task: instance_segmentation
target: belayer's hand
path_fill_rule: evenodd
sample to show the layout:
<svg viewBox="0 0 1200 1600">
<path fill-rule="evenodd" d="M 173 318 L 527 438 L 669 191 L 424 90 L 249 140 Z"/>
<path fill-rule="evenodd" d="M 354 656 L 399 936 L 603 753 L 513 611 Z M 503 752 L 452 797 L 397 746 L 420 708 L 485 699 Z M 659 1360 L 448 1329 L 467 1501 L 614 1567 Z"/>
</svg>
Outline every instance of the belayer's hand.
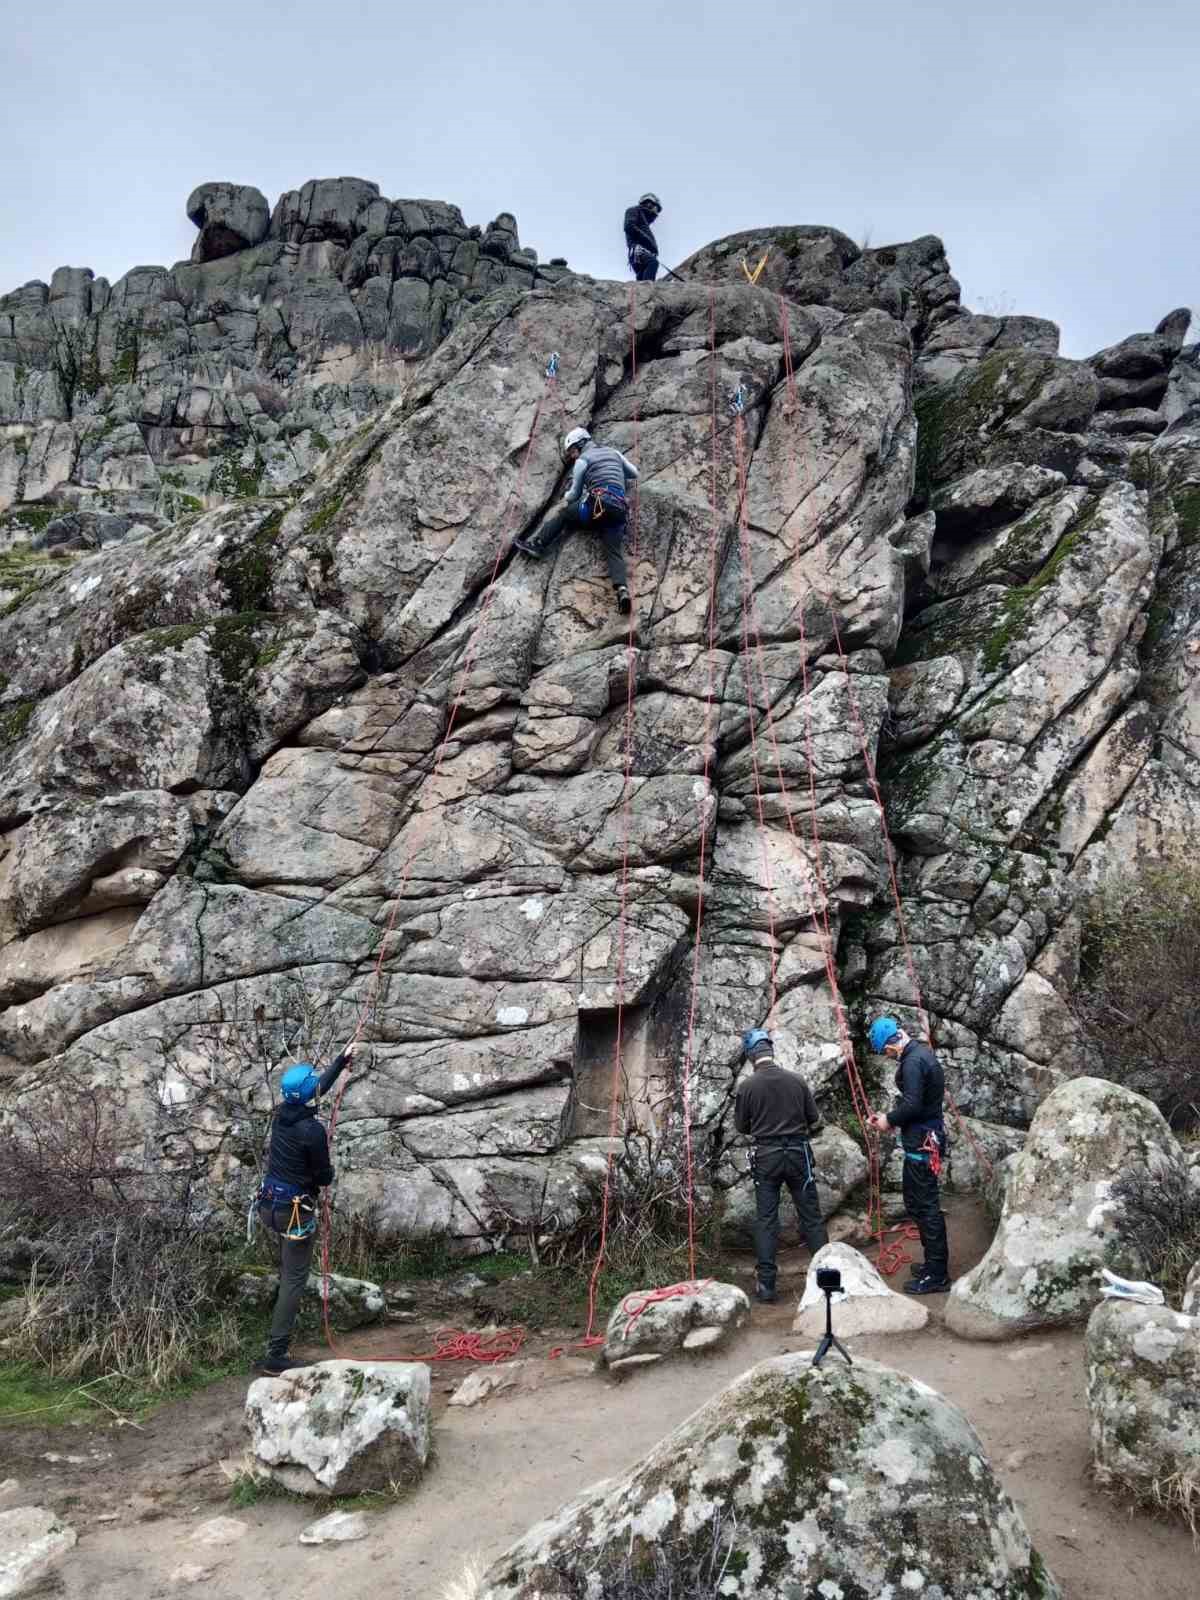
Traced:
<svg viewBox="0 0 1200 1600">
<path fill-rule="evenodd" d="M 348 1043 L 342 1053 L 345 1058 L 345 1064 L 344 1071 L 349 1072 L 352 1066 L 352 1059 L 358 1046 L 358 1042 L 356 1039 Z"/>
</svg>

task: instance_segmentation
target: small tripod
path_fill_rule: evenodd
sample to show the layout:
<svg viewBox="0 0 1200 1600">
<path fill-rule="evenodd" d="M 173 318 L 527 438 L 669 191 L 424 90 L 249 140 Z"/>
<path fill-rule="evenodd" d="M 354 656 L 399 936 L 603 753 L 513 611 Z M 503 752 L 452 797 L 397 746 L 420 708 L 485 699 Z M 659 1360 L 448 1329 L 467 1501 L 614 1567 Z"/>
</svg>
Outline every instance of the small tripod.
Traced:
<svg viewBox="0 0 1200 1600">
<path fill-rule="evenodd" d="M 812 1359 L 812 1367 L 819 1367 L 831 1348 L 836 1349 L 848 1364 L 853 1364 L 849 1354 L 834 1334 L 832 1328 L 832 1294 L 841 1290 L 831 1287 L 823 1287 L 826 1300 L 826 1330 Z"/>
</svg>

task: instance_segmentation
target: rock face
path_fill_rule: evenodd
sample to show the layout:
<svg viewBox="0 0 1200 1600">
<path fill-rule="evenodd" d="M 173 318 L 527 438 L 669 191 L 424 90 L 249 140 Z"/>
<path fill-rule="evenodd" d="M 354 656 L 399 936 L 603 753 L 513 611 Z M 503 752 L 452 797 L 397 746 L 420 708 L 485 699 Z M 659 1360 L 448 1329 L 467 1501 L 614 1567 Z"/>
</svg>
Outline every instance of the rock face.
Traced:
<svg viewBox="0 0 1200 1600">
<path fill-rule="evenodd" d="M 55 1567 L 77 1542 L 76 1532 L 51 1512 L 41 1507 L 20 1507 L 0 1512 L 0 1597 L 15 1597 L 40 1593 L 53 1586 Z"/>
<path fill-rule="evenodd" d="M 711 1350 L 726 1343 L 749 1320 L 750 1304 L 747 1295 L 734 1284 L 707 1282 L 694 1285 L 695 1292 L 655 1301 L 653 1288 L 625 1295 L 614 1309 L 607 1325 L 603 1354 L 604 1363 L 611 1368 L 619 1368 L 622 1363 L 651 1355 L 658 1356 Z"/>
<path fill-rule="evenodd" d="M 46 1063 L 114 1086 L 131 1142 L 162 1148 L 164 1110 L 198 1096 L 196 1066 L 259 1014 L 270 1062 L 284 1061 L 301 1022 L 287 993 L 299 983 L 348 1026 L 368 1007 L 374 1070 L 352 1084 L 339 1131 L 342 1196 L 396 1231 L 477 1240 L 571 1225 L 596 1201 L 618 1080 L 618 1118 L 676 1159 L 686 1087 L 701 1181 L 727 1185 L 732 1229 L 744 1235 L 753 1203 L 729 1125 L 741 1029 L 762 1021 L 831 1111 L 842 1098 L 839 1014 L 927 1014 L 958 1102 L 987 1124 L 1020 1131 L 1048 1092 L 1084 1067 L 1066 1002 L 1078 953 L 1080 892 L 1200 829 L 1196 630 L 1200 622 L 1200 440 L 1180 319 L 1083 363 L 1061 359 L 1049 324 L 966 312 L 936 238 L 865 252 L 830 228 L 771 230 L 717 242 L 688 264 L 691 281 L 639 291 L 631 323 L 626 289 L 538 268 L 507 213 L 474 236 L 450 205 L 384 200 L 373 183 L 319 179 L 279 198 L 262 241 L 197 264 L 134 271 L 113 289 L 72 268 L 6 298 L 0 311 L 0 498 L 11 507 L 0 549 L 0 1122 L 46 1081 Z M 638 457 L 634 631 L 616 616 L 592 541 L 577 536 L 538 565 L 506 554 L 562 488 L 558 434 L 579 423 Z M 262 224 L 255 191 L 207 184 L 192 197 L 199 225 L 250 240 Z M 863 1152 L 840 1127 L 816 1151 L 826 1211 L 862 1180 Z M 1111 432 L 1097 417 L 1142 421 L 1152 393 L 1120 408 L 1105 387 L 1153 358 L 1161 432 Z M 250 1180 L 218 1107 L 202 1105 L 216 1172 L 239 1193 Z M 880 798 L 892 839 L 904 927 L 894 905 Z M 691 949 L 704 893 L 693 1011 Z"/>
<path fill-rule="evenodd" d="M 867 1333 L 916 1331 L 928 1323 L 928 1308 L 917 1300 L 906 1297 L 890 1288 L 873 1264 L 857 1250 L 845 1243 L 830 1242 L 816 1253 L 808 1269 L 805 1287 L 793 1324 L 793 1331 L 815 1341 L 820 1339 L 826 1329 L 826 1294 L 817 1285 L 817 1270 L 835 1268 L 841 1272 L 842 1288 L 832 1295 L 833 1326 L 836 1337 L 848 1338 Z"/>
<path fill-rule="evenodd" d="M 586 1579 L 600 1592 L 616 1592 L 621 1575 L 671 1575 L 671 1593 L 695 1593 L 702 1573 L 724 1570 L 722 1595 L 777 1600 L 796 1594 L 994 1594 L 1024 1600 L 1061 1594 L 985 1459 L 981 1444 L 961 1413 L 925 1385 L 870 1362 L 812 1368 L 806 1356 L 787 1355 L 756 1366 L 672 1433 L 626 1476 L 598 1484 L 530 1531 L 494 1563 L 482 1580 L 479 1600 L 568 1600 L 588 1592 Z M 897 1541 L 890 1524 L 903 1503 L 906 1537 Z"/>
<path fill-rule="evenodd" d="M 383 1490 L 420 1475 L 428 1458 L 431 1436 L 429 1367 L 416 1363 L 377 1364 L 335 1360 L 296 1370 L 281 1377 L 256 1379 L 250 1386 L 245 1407 L 254 1457 L 278 1483 L 292 1492 L 316 1496 L 347 1495 Z"/>
<path fill-rule="evenodd" d="M 202 183 L 188 198 L 186 212 L 199 230 L 189 264 L 136 267 L 113 285 L 86 269 L 67 267 L 0 297 L 0 553 L 10 538 L 46 531 L 57 512 L 129 518 L 127 527 L 154 528 L 227 500 L 278 492 L 311 474 L 331 448 L 404 387 L 406 363 L 433 350 L 471 307 L 494 289 L 552 283 L 569 276 L 561 267 L 538 268 L 536 253 L 521 249 L 515 219 L 505 212 L 485 229 L 467 226 L 457 208 L 440 202 L 386 199 L 373 182 L 342 178 L 311 181 L 279 198 L 273 213 L 257 188 L 226 182 Z M 89 535 L 76 530 L 65 539 L 86 548 Z"/>
<path fill-rule="evenodd" d="M 1160 1171 L 1184 1165 L 1182 1154 L 1163 1117 L 1148 1100 L 1112 1083 L 1084 1076 L 1056 1089 L 1039 1108 L 1023 1150 L 1006 1161 L 1003 1211 L 995 1239 L 979 1265 L 955 1283 L 947 1302 L 946 1325 L 966 1338 L 1003 1339 L 1035 1328 L 1083 1321 L 1099 1299 L 1100 1269 L 1106 1266 L 1125 1276 L 1140 1276 L 1141 1263 L 1117 1232 L 1110 1195 L 1114 1181 L 1132 1167 Z"/>
<path fill-rule="evenodd" d="M 1087 1390 L 1094 1466 L 1098 1480 L 1125 1490 L 1137 1497 L 1179 1511 L 1194 1523 L 1197 1509 L 1196 1465 L 1200 1455 L 1200 1420 L 1195 1399 L 1200 1391 L 1200 1319 L 1164 1308 L 1106 1301 L 1094 1310 L 1087 1326 Z"/>
</svg>

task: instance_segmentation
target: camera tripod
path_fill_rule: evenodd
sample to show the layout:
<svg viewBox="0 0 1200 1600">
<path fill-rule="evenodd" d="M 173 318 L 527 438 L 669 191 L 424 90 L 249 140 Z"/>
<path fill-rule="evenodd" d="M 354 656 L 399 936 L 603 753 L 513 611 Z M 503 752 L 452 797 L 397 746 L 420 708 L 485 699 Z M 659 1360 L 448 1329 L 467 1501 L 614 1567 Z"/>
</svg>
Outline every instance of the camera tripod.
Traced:
<svg viewBox="0 0 1200 1600">
<path fill-rule="evenodd" d="M 831 1349 L 836 1349 L 848 1365 L 853 1364 L 850 1355 L 833 1333 L 832 1324 L 832 1294 L 840 1291 L 840 1281 L 837 1287 L 822 1287 L 826 1300 L 826 1330 L 812 1359 L 812 1367 L 819 1367 Z"/>
</svg>

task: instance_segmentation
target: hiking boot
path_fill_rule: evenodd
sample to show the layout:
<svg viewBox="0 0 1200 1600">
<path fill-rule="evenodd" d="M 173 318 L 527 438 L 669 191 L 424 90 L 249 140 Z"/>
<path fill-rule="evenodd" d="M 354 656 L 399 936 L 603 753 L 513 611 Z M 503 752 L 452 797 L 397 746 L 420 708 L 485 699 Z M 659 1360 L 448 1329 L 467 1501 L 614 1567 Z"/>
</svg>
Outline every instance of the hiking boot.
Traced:
<svg viewBox="0 0 1200 1600">
<path fill-rule="evenodd" d="M 629 590 L 626 586 L 622 585 L 616 588 L 616 598 L 619 612 L 623 615 L 630 615 L 632 604 Z"/>
<path fill-rule="evenodd" d="M 756 1284 L 755 1298 L 759 1303 L 770 1304 L 778 1303 L 778 1295 L 776 1289 L 760 1282 Z"/>
<path fill-rule="evenodd" d="M 910 1278 L 903 1286 L 904 1292 L 912 1292 L 926 1277 L 930 1276 L 928 1269 L 923 1266 L 914 1266 Z"/>
<path fill-rule="evenodd" d="M 269 1348 L 265 1356 L 256 1365 L 255 1370 L 270 1376 L 278 1376 L 290 1371 L 312 1365 L 312 1362 L 289 1357 L 285 1346 L 283 1349 Z"/>
<path fill-rule="evenodd" d="M 544 553 L 533 537 L 527 538 L 517 538 L 514 542 L 514 548 L 535 559 L 540 559 Z"/>
<path fill-rule="evenodd" d="M 905 1292 L 917 1295 L 941 1294 L 949 1292 L 951 1286 L 951 1280 L 947 1277 L 937 1278 L 930 1275 L 926 1275 L 905 1285 Z"/>
</svg>

